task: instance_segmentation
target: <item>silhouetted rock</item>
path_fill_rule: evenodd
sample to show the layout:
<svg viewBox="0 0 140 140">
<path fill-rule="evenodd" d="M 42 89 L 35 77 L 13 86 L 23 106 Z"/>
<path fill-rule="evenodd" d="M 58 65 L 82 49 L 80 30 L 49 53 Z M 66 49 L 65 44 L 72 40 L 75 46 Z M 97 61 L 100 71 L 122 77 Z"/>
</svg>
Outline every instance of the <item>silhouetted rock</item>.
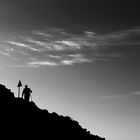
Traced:
<svg viewBox="0 0 140 140">
<path fill-rule="evenodd" d="M 49 140 L 57 140 L 55 139 L 62 140 L 68 140 L 66 139 L 74 140 L 78 140 L 82 139 L 87 140 L 105 140 L 105 138 L 101 138 L 98 136 L 92 135 L 87 129 L 83 129 L 79 124 L 78 122 L 67 116 L 61 116 L 54 112 L 50 114 L 47 110 L 43 110 L 39 108 L 38 108 L 34 102 L 28 102 L 21 98 L 15 98 L 13 93 L 3 85 L 0 85 L 0 128 L 1 128 L 0 132 L 0 136 L 4 139 L 10 138 L 11 139 L 23 139 L 21 138 L 28 139 L 35 139 L 39 138 L 40 140 L 44 139 Z"/>
</svg>

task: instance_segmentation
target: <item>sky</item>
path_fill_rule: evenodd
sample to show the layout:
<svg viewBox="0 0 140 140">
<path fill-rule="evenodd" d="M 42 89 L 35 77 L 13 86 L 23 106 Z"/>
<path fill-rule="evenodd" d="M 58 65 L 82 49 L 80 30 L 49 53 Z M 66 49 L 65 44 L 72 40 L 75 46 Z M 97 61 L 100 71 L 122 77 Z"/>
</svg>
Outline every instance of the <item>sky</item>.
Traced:
<svg viewBox="0 0 140 140">
<path fill-rule="evenodd" d="M 132 140 L 140 139 L 139 131 L 140 127 L 140 64 L 140 30 L 139 5 L 136 1 L 88 0 L 4 0 L 0 0 L 0 83 L 4 84 L 14 92 L 17 98 L 17 84 L 20 79 L 24 87 L 26 83 L 33 91 L 32 96 L 33 100 L 41 109 L 46 109 L 50 112 L 55 112 L 61 115 L 69 116 L 78 121 L 83 128 L 87 128 L 92 134 L 104 137 L 108 140 Z"/>
</svg>

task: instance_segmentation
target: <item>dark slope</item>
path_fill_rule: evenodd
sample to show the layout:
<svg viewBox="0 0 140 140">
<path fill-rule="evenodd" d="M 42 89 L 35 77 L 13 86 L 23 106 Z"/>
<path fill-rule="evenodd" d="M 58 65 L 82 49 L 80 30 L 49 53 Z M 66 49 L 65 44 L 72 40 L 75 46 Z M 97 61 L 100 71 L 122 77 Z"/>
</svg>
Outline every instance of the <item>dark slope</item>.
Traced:
<svg viewBox="0 0 140 140">
<path fill-rule="evenodd" d="M 24 100 L 20 98 L 15 98 L 13 93 L 4 86 L 0 84 L 0 137 L 3 137 L 3 139 L 9 138 L 12 139 L 28 139 L 39 138 L 40 140 L 45 139 L 52 140 L 56 139 L 65 140 L 69 139 L 74 140 L 84 139 L 87 140 L 106 140 L 103 138 L 98 137 L 100 136 L 95 136 L 85 129 L 82 128 L 77 121 L 72 120 L 70 117 L 58 115 L 57 113 L 50 113 L 46 110 L 42 110 L 37 107 L 34 102 L 27 102 Z"/>
</svg>

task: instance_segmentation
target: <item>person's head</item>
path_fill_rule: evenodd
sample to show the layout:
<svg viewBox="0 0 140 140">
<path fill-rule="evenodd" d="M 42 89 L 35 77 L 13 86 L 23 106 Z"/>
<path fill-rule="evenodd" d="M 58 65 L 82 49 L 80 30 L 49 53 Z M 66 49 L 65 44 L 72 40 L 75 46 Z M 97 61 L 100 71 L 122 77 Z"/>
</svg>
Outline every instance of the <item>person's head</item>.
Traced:
<svg viewBox="0 0 140 140">
<path fill-rule="evenodd" d="M 25 88 L 28 88 L 28 85 L 25 85 Z"/>
</svg>

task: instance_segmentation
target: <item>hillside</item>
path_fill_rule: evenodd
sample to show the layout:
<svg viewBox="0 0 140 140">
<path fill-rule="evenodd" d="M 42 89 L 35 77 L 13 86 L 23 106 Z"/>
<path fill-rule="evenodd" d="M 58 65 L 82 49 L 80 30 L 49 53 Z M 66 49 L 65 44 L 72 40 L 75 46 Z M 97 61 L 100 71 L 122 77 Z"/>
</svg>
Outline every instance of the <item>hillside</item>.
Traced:
<svg viewBox="0 0 140 140">
<path fill-rule="evenodd" d="M 105 138 L 102 138 L 98 136 L 92 135 L 87 129 L 83 129 L 79 124 L 78 122 L 74 120 L 67 116 L 61 116 L 54 112 L 50 114 L 47 110 L 43 110 L 37 107 L 35 103 L 32 101 L 27 103 L 24 99 L 20 98 L 15 98 L 13 93 L 3 85 L 0 85 L 0 124 L 1 132 L 0 130 L 1 137 L 5 137 L 5 139 L 10 137 L 12 139 L 20 139 L 24 138 L 29 139 L 29 138 L 34 139 L 32 138 L 47 139 L 45 140 L 50 139 L 50 140 L 57 139 L 64 140 L 68 139 L 75 140 L 79 139 L 92 140 L 105 140 Z"/>
</svg>

